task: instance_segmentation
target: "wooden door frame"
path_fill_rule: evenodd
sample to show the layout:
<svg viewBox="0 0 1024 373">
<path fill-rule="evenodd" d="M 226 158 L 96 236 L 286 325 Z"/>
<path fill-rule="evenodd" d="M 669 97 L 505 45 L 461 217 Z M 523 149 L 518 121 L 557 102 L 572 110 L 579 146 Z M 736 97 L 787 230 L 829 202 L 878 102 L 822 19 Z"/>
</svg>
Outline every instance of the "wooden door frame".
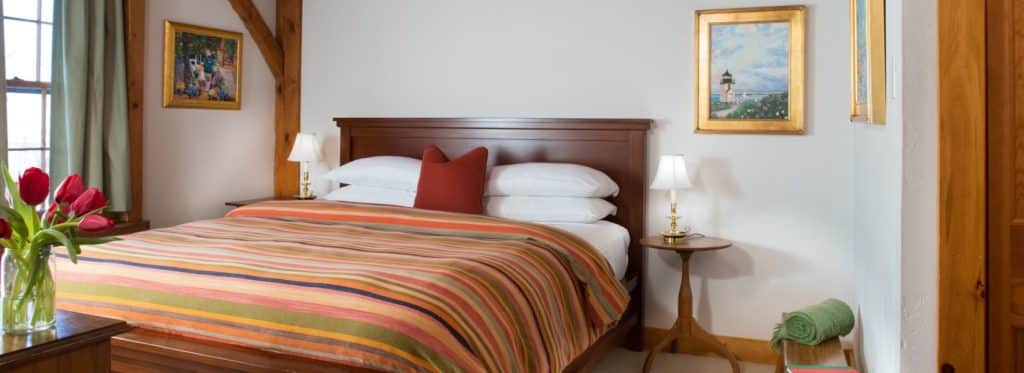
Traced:
<svg viewBox="0 0 1024 373">
<path fill-rule="evenodd" d="M 1014 144 L 1020 138 L 1016 135 L 1017 127 L 1014 122 L 1020 112 L 1014 106 L 1018 99 L 1017 79 L 1020 69 L 1015 63 L 1016 56 L 1014 30 L 1018 27 L 1014 20 L 1019 11 L 1014 9 L 1019 0 L 988 0 L 987 38 L 988 118 L 988 135 L 987 164 L 993 175 L 998 171 L 1016 169 L 1017 156 Z M 1013 372 L 1012 364 L 1014 331 L 992 326 L 1012 325 L 1013 321 L 1008 311 L 1012 310 L 1013 286 L 1009 281 L 1012 271 L 1012 247 L 1014 238 L 1014 222 L 1019 211 L 1015 211 L 1017 187 L 1015 177 L 990 177 L 986 188 L 989 195 L 987 216 L 990 223 L 987 228 L 988 245 L 987 254 L 991 259 L 988 263 L 987 311 L 986 316 L 990 325 L 987 331 L 987 368 L 993 372 Z"/>
<path fill-rule="evenodd" d="M 939 187 L 938 308 L 938 364 L 940 372 L 986 372 L 986 245 L 987 231 L 986 138 L 987 128 L 986 5 L 994 1 L 937 0 L 938 48 Z"/>
</svg>

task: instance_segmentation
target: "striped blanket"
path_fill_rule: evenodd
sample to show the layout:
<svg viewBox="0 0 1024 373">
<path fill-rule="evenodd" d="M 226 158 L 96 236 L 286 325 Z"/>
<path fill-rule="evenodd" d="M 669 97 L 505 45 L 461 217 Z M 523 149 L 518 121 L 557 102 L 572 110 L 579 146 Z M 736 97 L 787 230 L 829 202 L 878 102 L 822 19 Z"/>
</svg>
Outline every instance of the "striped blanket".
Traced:
<svg viewBox="0 0 1024 373">
<path fill-rule="evenodd" d="M 550 227 L 489 217 L 392 207 L 319 201 L 275 201 L 251 205 L 231 211 L 226 217 L 124 236 L 124 240 L 85 248 L 76 266 L 61 260 L 58 271 L 58 308 L 119 318 L 146 329 L 326 360 L 351 366 L 390 371 L 468 371 L 535 372 L 560 371 L 615 323 L 627 306 L 628 295 L 600 253 L 577 237 Z"/>
</svg>

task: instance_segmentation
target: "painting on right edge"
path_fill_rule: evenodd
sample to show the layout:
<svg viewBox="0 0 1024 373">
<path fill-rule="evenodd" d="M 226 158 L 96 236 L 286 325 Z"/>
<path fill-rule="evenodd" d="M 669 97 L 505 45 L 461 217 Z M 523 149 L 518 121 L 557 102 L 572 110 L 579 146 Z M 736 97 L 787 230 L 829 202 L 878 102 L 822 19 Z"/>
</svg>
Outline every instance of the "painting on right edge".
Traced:
<svg viewBox="0 0 1024 373">
<path fill-rule="evenodd" d="M 886 110 L 885 4 L 884 0 L 850 0 L 851 22 L 851 121 L 875 124 L 885 124 Z"/>
</svg>

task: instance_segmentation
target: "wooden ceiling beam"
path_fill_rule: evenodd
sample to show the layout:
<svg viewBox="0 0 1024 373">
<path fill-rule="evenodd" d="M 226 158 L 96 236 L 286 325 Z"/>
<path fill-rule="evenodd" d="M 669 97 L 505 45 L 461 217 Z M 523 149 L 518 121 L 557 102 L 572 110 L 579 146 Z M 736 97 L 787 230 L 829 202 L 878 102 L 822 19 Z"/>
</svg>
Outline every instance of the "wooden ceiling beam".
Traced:
<svg viewBox="0 0 1024 373">
<path fill-rule="evenodd" d="M 251 0 L 227 0 L 235 11 L 256 43 L 275 79 L 279 81 L 284 78 L 284 67 L 282 46 L 277 40 L 267 24 Z"/>
<path fill-rule="evenodd" d="M 274 177 L 275 195 L 282 197 L 297 195 L 299 191 L 299 178 L 300 168 L 298 163 L 287 161 L 294 139 L 300 130 L 301 59 L 302 21 L 303 0 L 277 0 L 276 16 L 277 42 L 281 46 L 283 61 L 283 73 L 277 84 L 275 104 L 275 142 Z"/>
</svg>

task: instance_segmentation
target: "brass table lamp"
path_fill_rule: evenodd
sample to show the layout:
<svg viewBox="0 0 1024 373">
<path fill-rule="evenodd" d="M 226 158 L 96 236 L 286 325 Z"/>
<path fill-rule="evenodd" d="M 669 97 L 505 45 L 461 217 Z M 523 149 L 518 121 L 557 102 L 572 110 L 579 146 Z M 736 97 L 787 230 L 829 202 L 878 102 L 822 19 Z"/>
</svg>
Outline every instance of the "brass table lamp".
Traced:
<svg viewBox="0 0 1024 373">
<path fill-rule="evenodd" d="M 296 136 L 294 144 L 288 159 L 290 161 L 297 162 L 301 162 L 302 172 L 302 188 L 300 194 L 294 197 L 297 199 L 306 200 L 314 199 L 317 197 L 310 191 L 309 172 L 310 162 L 321 161 L 322 151 L 320 142 L 315 134 L 305 133 L 300 133 Z"/>
<path fill-rule="evenodd" d="M 669 214 L 670 225 L 668 230 L 660 233 L 664 240 L 671 243 L 686 237 L 689 233 L 689 227 L 684 227 L 681 231 L 678 224 L 679 216 L 677 213 L 677 190 L 690 188 L 692 185 L 688 175 L 685 163 L 685 157 L 679 153 L 675 155 L 662 155 L 659 161 L 657 172 L 650 188 L 656 190 L 668 190 L 670 193 L 670 216 Z"/>
</svg>

